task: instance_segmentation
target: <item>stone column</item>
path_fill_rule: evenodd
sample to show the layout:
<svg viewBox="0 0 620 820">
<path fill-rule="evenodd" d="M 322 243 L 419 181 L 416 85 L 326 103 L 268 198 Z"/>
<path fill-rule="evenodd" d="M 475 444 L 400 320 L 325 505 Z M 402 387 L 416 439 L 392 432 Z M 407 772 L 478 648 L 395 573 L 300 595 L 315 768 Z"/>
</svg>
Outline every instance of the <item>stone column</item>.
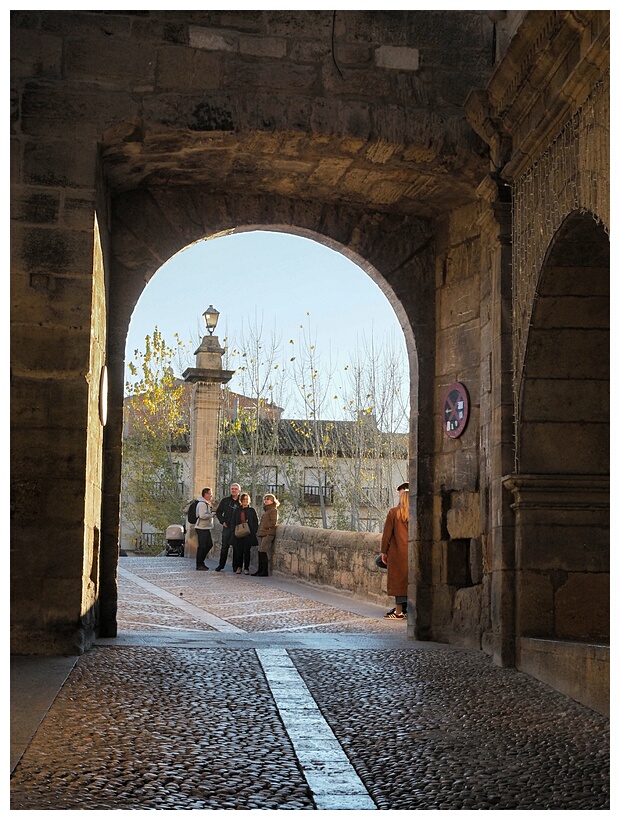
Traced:
<svg viewBox="0 0 620 820">
<path fill-rule="evenodd" d="M 67 120 L 77 101 L 68 88 L 60 92 L 51 80 L 20 79 L 16 73 L 11 90 L 20 116 L 13 124 L 11 139 L 11 511 L 11 651 L 16 654 L 73 655 L 89 649 L 96 636 L 100 549 L 103 422 L 100 411 L 106 346 L 106 289 L 97 214 L 98 147 L 91 130 L 77 129 Z M 46 36 L 34 28 L 25 33 L 16 63 L 23 67 L 40 59 Z M 59 113 L 52 126 L 43 113 L 46 109 Z M 88 106 L 80 97 L 80 111 Z M 59 38 L 59 60 L 63 44 Z"/>
<path fill-rule="evenodd" d="M 513 666 L 515 658 L 514 543 L 514 515 L 511 507 L 512 497 L 503 484 L 503 479 L 514 467 L 514 418 L 512 366 L 512 329 L 511 206 L 509 201 L 504 201 L 494 182 L 488 177 L 478 190 L 487 199 L 488 205 L 480 220 L 481 236 L 488 251 L 488 290 L 489 320 L 485 327 L 484 355 L 481 365 L 481 404 L 484 408 L 484 417 L 481 421 L 484 466 L 489 493 L 483 501 L 483 514 L 488 542 L 487 558 L 491 571 L 491 632 L 483 637 L 484 651 L 491 652 L 497 665 Z"/>
<path fill-rule="evenodd" d="M 481 358 L 481 465 L 488 490 L 481 500 L 481 516 L 485 524 L 487 542 L 486 561 L 491 571 L 490 631 L 483 637 L 483 649 L 492 653 L 496 664 L 512 667 L 515 661 L 515 619 L 514 576 L 515 570 L 514 515 L 511 505 L 512 498 L 502 479 L 513 471 L 515 462 L 514 431 L 512 306 L 512 196 L 509 182 L 502 173 L 512 154 L 512 141 L 500 126 L 489 91 L 477 89 L 470 92 L 464 106 L 468 121 L 489 146 L 491 171 L 477 189 L 481 204 L 480 229 L 481 248 L 487 248 L 485 271 L 482 283 L 486 305 L 486 318 L 481 324 L 482 353 Z"/>
<path fill-rule="evenodd" d="M 542 474 L 512 474 L 503 481 L 513 495 L 516 520 L 516 616 L 517 662 L 519 666 L 519 638 L 530 637 L 574 641 L 609 642 L 609 562 L 608 541 L 609 519 L 609 476 L 596 475 Z"/>
<path fill-rule="evenodd" d="M 190 451 L 191 455 L 191 482 L 192 498 L 196 498 L 204 487 L 210 487 L 215 492 L 217 484 L 217 468 L 219 417 L 221 402 L 221 385 L 229 382 L 234 372 L 222 369 L 222 355 L 225 349 L 220 347 L 218 338 L 209 335 L 204 337 L 200 346 L 195 352 L 196 360 L 196 367 L 187 369 L 183 374 L 184 380 L 193 384 L 190 415 L 191 437 Z M 186 539 L 186 555 L 195 555 L 197 543 L 194 527 L 190 526 Z"/>
</svg>

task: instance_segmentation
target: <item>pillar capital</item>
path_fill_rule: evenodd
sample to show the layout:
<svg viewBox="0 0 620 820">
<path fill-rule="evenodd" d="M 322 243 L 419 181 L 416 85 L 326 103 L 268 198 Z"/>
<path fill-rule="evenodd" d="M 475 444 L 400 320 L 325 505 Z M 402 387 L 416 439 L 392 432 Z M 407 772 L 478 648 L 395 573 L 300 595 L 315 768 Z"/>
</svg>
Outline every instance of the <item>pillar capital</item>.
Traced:
<svg viewBox="0 0 620 820">
<path fill-rule="evenodd" d="M 203 382 L 208 383 L 218 383 L 225 384 L 229 382 L 235 371 L 229 371 L 216 368 L 187 368 L 183 373 L 183 378 L 186 382 L 195 383 Z"/>
<path fill-rule="evenodd" d="M 203 368 L 208 370 L 213 369 L 218 370 L 222 370 L 222 357 L 226 349 L 222 347 L 221 348 L 218 337 L 209 335 L 204 336 L 200 345 L 195 352 L 196 362 L 196 368 L 201 369 Z"/>
<path fill-rule="evenodd" d="M 235 371 L 222 370 L 222 355 L 226 350 L 220 346 L 218 337 L 208 335 L 203 337 L 202 342 L 195 352 L 196 360 L 196 367 L 186 369 L 183 374 L 183 380 L 195 384 L 200 382 L 225 384 L 229 382 Z"/>
<path fill-rule="evenodd" d="M 608 476 L 584 474 L 514 474 L 506 476 L 502 479 L 504 485 L 514 496 L 513 510 L 540 509 L 546 510 L 562 508 L 577 509 L 581 508 L 598 509 L 607 509 L 609 505 L 610 481 Z"/>
</svg>

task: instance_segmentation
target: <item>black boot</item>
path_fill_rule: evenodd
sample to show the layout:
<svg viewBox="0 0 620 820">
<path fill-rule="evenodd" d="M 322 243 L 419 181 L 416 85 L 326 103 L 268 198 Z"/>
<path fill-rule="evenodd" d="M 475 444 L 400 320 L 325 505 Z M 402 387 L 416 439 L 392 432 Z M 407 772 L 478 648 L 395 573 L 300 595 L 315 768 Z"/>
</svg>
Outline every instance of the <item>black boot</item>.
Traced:
<svg viewBox="0 0 620 820">
<path fill-rule="evenodd" d="M 252 575 L 259 577 L 264 577 L 268 576 L 268 557 L 267 553 L 259 552 L 258 555 L 258 570 Z"/>
<path fill-rule="evenodd" d="M 255 576 L 261 577 L 262 575 L 263 561 L 263 557 L 264 553 L 260 552 L 258 552 L 258 567 L 256 572 L 252 573 L 252 576 L 257 577 Z"/>
</svg>

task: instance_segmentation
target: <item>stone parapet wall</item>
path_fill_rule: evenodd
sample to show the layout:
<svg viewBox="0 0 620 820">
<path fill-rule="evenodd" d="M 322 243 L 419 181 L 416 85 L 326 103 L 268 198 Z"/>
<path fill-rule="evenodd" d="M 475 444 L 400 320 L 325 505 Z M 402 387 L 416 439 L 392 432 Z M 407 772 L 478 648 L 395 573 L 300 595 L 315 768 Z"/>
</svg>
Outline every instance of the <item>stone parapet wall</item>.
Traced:
<svg viewBox="0 0 620 820">
<path fill-rule="evenodd" d="M 343 531 L 288 525 L 279 525 L 272 552 L 270 567 L 277 575 L 349 592 L 355 597 L 382 605 L 393 604 L 393 599 L 387 595 L 387 572 L 376 567 L 375 556 L 380 552 L 381 534 Z"/>
</svg>

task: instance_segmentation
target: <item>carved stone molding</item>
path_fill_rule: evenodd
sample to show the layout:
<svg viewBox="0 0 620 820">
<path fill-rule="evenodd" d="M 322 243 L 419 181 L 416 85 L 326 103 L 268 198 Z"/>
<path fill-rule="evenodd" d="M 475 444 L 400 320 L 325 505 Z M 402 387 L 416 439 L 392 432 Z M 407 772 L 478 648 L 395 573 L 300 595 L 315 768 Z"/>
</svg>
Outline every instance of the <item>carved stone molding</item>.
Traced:
<svg viewBox="0 0 620 820">
<path fill-rule="evenodd" d="M 517 510 L 541 508 L 546 510 L 555 509 L 609 509 L 610 478 L 606 476 L 582 474 L 515 474 L 504 476 L 502 480 L 505 487 L 512 492 L 514 498 L 513 509 Z"/>
<path fill-rule="evenodd" d="M 539 11 L 526 14 L 486 89 L 472 91 L 464 105 L 470 124 L 490 147 L 491 170 L 488 177 L 511 188 L 512 197 L 513 363 L 513 388 L 516 420 L 518 424 L 520 389 L 534 302 L 541 270 L 553 239 L 566 217 L 575 212 L 586 212 L 610 230 L 610 154 L 609 11 Z"/>
</svg>

